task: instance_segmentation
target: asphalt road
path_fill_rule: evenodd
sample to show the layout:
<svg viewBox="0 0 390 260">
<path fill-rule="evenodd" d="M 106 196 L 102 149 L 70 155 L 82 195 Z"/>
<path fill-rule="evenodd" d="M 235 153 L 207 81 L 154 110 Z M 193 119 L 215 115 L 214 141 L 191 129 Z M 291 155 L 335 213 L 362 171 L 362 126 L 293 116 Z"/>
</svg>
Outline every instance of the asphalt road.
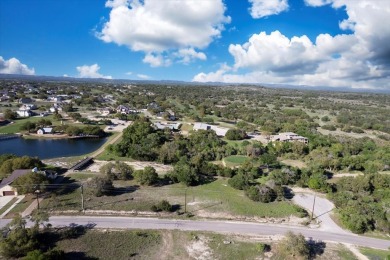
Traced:
<svg viewBox="0 0 390 260">
<path fill-rule="evenodd" d="M 232 233 L 250 235 L 283 235 L 288 231 L 292 231 L 298 233 L 302 233 L 305 237 L 328 242 L 337 242 L 388 250 L 390 246 L 390 240 L 384 240 L 360 236 L 350 233 L 344 232 L 340 233 L 317 229 L 312 229 L 304 227 L 298 227 L 282 225 L 253 223 L 249 222 L 218 221 L 175 220 L 152 218 L 116 217 L 71 216 L 52 216 L 49 222 L 54 226 L 67 226 L 73 223 L 80 225 L 92 224 L 97 228 L 133 229 L 165 229 L 172 230 L 174 229 L 188 231 L 207 231 L 227 233 Z M 4 224 L 5 219 L 1 221 L 0 225 Z"/>
</svg>

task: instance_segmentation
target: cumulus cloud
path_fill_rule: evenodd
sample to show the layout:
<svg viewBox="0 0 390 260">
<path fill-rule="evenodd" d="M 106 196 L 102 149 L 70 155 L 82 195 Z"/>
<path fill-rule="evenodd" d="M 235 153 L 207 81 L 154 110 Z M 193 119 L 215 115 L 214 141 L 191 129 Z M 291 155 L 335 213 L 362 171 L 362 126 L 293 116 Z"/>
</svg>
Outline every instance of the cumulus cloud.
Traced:
<svg viewBox="0 0 390 260">
<path fill-rule="evenodd" d="M 7 74 L 16 74 L 33 75 L 36 73 L 35 72 L 34 68 L 28 68 L 28 66 L 24 64 L 22 64 L 19 60 L 15 58 L 11 58 L 8 60 L 4 60 L 4 59 L 1 55 L 0 58 L 0 73 Z"/>
<path fill-rule="evenodd" d="M 76 68 L 79 73 L 78 77 L 83 78 L 97 78 L 112 79 L 112 76 L 105 76 L 99 73 L 100 67 L 98 64 L 94 64 L 89 66 L 90 65 L 77 66 Z"/>
<path fill-rule="evenodd" d="M 219 70 L 215 72 L 198 74 L 194 77 L 195 81 L 253 82 L 262 83 L 283 83 L 305 85 L 363 88 L 390 88 L 390 28 L 385 22 L 390 15 L 390 1 L 378 1 L 320 0 L 306 0 L 306 4 L 312 6 L 319 6 L 329 4 L 334 8 L 344 7 L 349 17 L 340 23 L 340 28 L 352 30 L 352 33 L 332 36 L 328 34 L 321 34 L 316 37 L 315 41 L 311 41 L 306 35 L 296 36 L 290 38 L 277 31 L 267 34 L 263 32 L 251 36 L 246 43 L 229 45 L 229 51 L 234 59 L 233 70 Z M 239 71 L 250 71 L 245 73 Z"/>
<path fill-rule="evenodd" d="M 222 0 L 209 0 L 205 1 L 191 0 L 184 1 L 180 0 L 160 1 L 162 0 L 107 0 L 106 7 L 111 8 L 109 19 L 103 26 L 102 30 L 97 33 L 97 37 L 107 43 L 113 43 L 126 46 L 133 51 L 140 51 L 145 53 L 144 62 L 148 63 L 152 66 L 164 66 L 169 65 L 172 61 L 162 61 L 162 59 L 170 59 L 173 53 L 177 52 L 183 49 L 205 49 L 212 41 L 220 36 L 225 24 L 230 22 L 230 17 L 224 15 L 226 8 Z M 187 61 L 193 60 L 194 56 L 191 58 L 186 58 Z M 183 57 L 178 56 L 181 62 Z"/>
<path fill-rule="evenodd" d="M 146 80 L 152 78 L 150 76 L 143 74 L 137 74 L 137 77 L 141 79 Z"/>
<path fill-rule="evenodd" d="M 252 5 L 250 9 L 250 13 L 252 17 L 256 19 L 272 15 L 275 15 L 287 10 L 288 10 L 289 5 L 287 0 L 249 0 L 249 1 Z"/>
<path fill-rule="evenodd" d="M 186 64 L 187 64 L 197 59 L 202 60 L 206 60 L 207 58 L 207 56 L 202 52 L 198 52 L 193 49 L 195 48 L 189 48 L 185 49 L 180 49 L 175 55 L 180 59 L 179 62 Z"/>
</svg>

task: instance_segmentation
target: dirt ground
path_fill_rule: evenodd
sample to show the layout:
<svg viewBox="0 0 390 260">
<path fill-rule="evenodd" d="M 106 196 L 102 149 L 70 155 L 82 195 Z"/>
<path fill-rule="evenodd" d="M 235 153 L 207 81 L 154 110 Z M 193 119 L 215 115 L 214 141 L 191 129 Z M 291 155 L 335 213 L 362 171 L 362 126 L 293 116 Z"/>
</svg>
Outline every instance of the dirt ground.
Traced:
<svg viewBox="0 0 390 260">
<path fill-rule="evenodd" d="M 151 166 L 155 168 L 158 174 L 165 174 L 169 171 L 173 169 L 173 167 L 169 165 L 166 165 L 154 162 L 134 161 L 136 162 L 124 162 L 127 164 L 131 166 L 136 170 L 140 170 L 145 168 L 147 166 Z M 94 160 L 94 163 L 87 168 L 86 171 L 93 172 L 99 172 L 100 168 L 110 162 L 104 161 Z"/>
</svg>

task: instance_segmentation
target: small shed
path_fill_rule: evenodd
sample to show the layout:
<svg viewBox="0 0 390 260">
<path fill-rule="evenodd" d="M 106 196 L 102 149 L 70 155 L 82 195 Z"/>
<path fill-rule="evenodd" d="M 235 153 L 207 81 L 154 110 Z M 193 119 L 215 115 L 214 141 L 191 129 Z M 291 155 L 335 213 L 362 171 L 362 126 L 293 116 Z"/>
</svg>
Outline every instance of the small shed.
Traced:
<svg viewBox="0 0 390 260">
<path fill-rule="evenodd" d="M 46 134 L 52 134 L 53 132 L 53 128 L 40 128 L 39 130 L 38 128 L 37 134 L 41 135 Z"/>
</svg>

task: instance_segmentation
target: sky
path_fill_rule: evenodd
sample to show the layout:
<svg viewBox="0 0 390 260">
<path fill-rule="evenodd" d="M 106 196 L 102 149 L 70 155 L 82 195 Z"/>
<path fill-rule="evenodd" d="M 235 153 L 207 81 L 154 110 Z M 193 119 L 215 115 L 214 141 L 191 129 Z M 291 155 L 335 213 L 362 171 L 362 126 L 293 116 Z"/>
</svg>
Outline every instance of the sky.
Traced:
<svg viewBox="0 0 390 260">
<path fill-rule="evenodd" d="M 390 90 L 390 0 L 82 0 L 0 0 L 0 73 L 73 77 L 86 78 L 169 80 L 208 82 L 282 84 L 308 86 Z"/>
</svg>

